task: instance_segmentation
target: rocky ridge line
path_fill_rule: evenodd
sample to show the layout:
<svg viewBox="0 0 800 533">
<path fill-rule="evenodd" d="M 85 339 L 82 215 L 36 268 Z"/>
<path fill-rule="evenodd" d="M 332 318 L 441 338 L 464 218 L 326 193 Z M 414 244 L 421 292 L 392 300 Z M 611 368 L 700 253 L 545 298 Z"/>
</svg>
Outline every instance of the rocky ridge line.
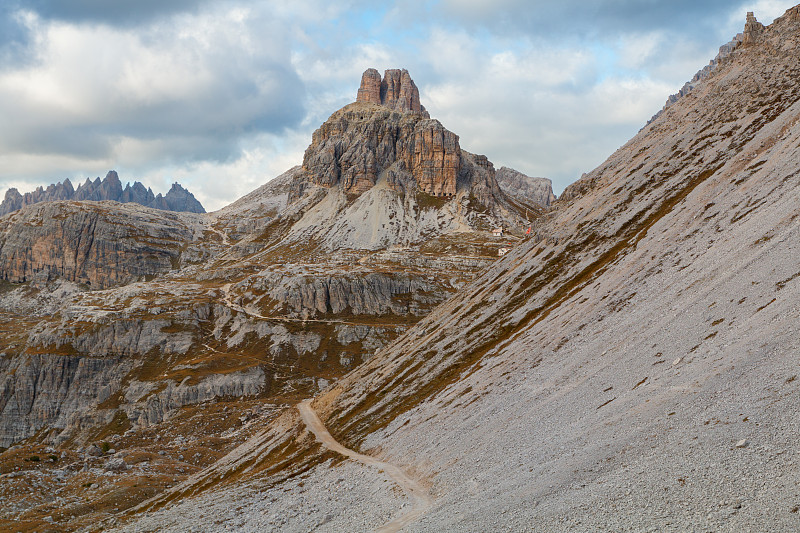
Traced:
<svg viewBox="0 0 800 533">
<path fill-rule="evenodd" d="M 15 188 L 11 188 L 6 192 L 4 200 L 0 204 L 0 216 L 6 215 L 27 206 L 42 202 L 63 200 L 86 201 L 100 201 L 109 200 L 124 203 L 135 203 L 164 211 L 206 213 L 203 207 L 193 194 L 175 182 L 166 194 L 154 195 L 153 191 L 137 181 L 132 184 L 129 183 L 123 188 L 117 172 L 111 170 L 101 182 L 99 177 L 93 181 L 88 178 L 75 189 L 69 179 L 49 185 L 46 189 L 40 186 L 32 192 L 22 194 Z"/>
<path fill-rule="evenodd" d="M 0 218 L 0 279 L 13 283 L 44 282 L 58 278 L 86 284 L 92 288 L 105 288 L 164 273 L 180 266 L 182 256 L 188 257 L 193 253 L 188 249 L 194 238 L 196 221 L 190 220 L 191 215 L 149 210 L 133 203 L 116 206 L 100 202 L 76 202 L 61 201 L 40 203 Z"/>
<path fill-rule="evenodd" d="M 720 47 L 718 55 L 712 60 L 704 68 L 697 72 L 691 80 L 685 83 L 683 87 L 676 93 L 669 96 L 663 108 L 650 119 L 646 124 L 648 125 L 658 118 L 665 110 L 697 87 L 698 84 L 709 77 L 712 72 L 741 45 L 750 45 L 756 42 L 765 29 L 764 25 L 758 22 L 753 12 L 748 12 L 745 27 L 742 33 L 737 34 L 731 41 Z M 784 15 L 785 16 L 791 16 L 791 10 Z"/>
</svg>

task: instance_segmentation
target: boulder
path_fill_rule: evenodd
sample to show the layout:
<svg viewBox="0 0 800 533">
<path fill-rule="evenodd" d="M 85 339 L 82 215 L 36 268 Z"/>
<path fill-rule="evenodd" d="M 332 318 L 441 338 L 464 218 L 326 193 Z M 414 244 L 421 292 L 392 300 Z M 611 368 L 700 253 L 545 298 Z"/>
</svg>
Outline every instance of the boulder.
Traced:
<svg viewBox="0 0 800 533">
<path fill-rule="evenodd" d="M 128 466 L 126 462 L 121 458 L 117 457 L 110 458 L 105 464 L 104 467 L 104 471 L 115 472 L 123 472 L 127 470 Z"/>
<path fill-rule="evenodd" d="M 93 444 L 88 447 L 87 447 L 85 451 L 86 455 L 94 457 L 99 457 L 103 455 L 103 452 L 101 448 L 95 444 Z"/>
</svg>

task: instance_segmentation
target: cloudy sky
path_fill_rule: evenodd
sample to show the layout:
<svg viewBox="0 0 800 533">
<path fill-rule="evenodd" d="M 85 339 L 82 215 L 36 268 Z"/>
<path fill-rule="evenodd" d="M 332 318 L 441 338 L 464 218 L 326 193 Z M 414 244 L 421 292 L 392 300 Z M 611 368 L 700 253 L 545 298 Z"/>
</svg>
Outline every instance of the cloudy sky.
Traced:
<svg viewBox="0 0 800 533">
<path fill-rule="evenodd" d="M 0 193 L 12 185 L 24 192 L 68 177 L 75 183 L 117 169 L 123 181 L 139 180 L 163 193 L 174 180 L 186 185 L 210 211 L 221 207 L 300 162 L 313 132 L 333 111 L 354 100 L 363 70 L 407 67 L 420 89 L 422 102 L 447 128 L 460 135 L 462 148 L 489 156 L 496 166 L 510 166 L 530 175 L 552 177 L 557 192 L 602 161 L 640 129 L 668 98 L 742 28 L 748 10 L 766 24 L 800 0 L 559 0 L 411 0 L 382 2 L 313 0 L 1 0 L 0 5 Z"/>
</svg>

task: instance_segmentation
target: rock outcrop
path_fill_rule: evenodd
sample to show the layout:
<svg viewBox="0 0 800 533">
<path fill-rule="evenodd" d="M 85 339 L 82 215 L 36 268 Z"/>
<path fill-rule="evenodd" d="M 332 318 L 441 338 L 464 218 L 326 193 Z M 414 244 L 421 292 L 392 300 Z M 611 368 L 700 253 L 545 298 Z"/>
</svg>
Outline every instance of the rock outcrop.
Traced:
<svg viewBox="0 0 800 533">
<path fill-rule="evenodd" d="M 496 171 L 496 178 L 498 183 L 505 194 L 514 197 L 518 197 L 535 203 L 544 207 L 549 207 L 556 199 L 552 189 L 552 180 L 545 178 L 531 177 L 513 169 L 507 167 L 503 167 Z"/>
<path fill-rule="evenodd" d="M 15 188 L 8 189 L 0 206 L 0 217 L 27 206 L 42 202 L 64 200 L 87 201 L 101 201 L 108 200 L 124 203 L 136 203 L 160 210 L 180 212 L 204 213 L 205 209 L 195 197 L 178 183 L 174 183 L 167 195 L 155 194 L 139 182 L 129 183 L 123 188 L 117 172 L 111 170 L 102 181 L 99 177 L 93 181 L 89 179 L 75 189 L 69 179 L 50 185 L 46 188 L 40 186 L 33 192 L 22 194 Z"/>
<path fill-rule="evenodd" d="M 753 12 L 748 12 L 745 27 L 743 32 L 742 45 L 750 45 L 756 42 L 765 29 L 764 25 L 758 22 Z"/>
<path fill-rule="evenodd" d="M 380 107 L 366 107 L 356 102 L 333 114 L 313 135 L 312 142 L 305 153 L 303 167 L 312 183 L 325 187 L 339 186 L 348 194 L 359 195 L 373 187 L 382 173 L 390 169 L 405 172 L 413 176 L 419 189 L 433 197 L 455 196 L 461 163 L 461 153 L 458 136 L 447 130 L 437 120 L 425 119 L 421 114 L 401 113 Z"/>
<path fill-rule="evenodd" d="M 449 200 L 470 197 L 483 212 L 502 217 L 496 207 L 505 202 L 503 193 L 496 181 L 494 166 L 485 156 L 472 154 L 461 149 L 458 135 L 448 130 L 437 120 L 428 118 L 428 114 L 418 103 L 418 91 L 406 70 L 387 70 L 382 80 L 375 69 L 369 69 L 363 74 L 356 102 L 333 113 L 327 121 L 314 132 L 311 143 L 305 153 L 301 173 L 291 184 L 288 202 L 293 204 L 314 186 L 330 189 L 334 187 L 347 195 L 350 201 L 373 189 L 381 181 L 402 196 L 422 194 L 416 205 L 443 207 Z M 507 215 L 515 208 L 504 206 Z"/>
<path fill-rule="evenodd" d="M 404 273 L 356 272 L 332 272 L 328 275 L 302 276 L 289 276 L 276 272 L 267 272 L 248 282 L 248 289 L 259 292 L 268 291 L 270 299 L 274 301 L 277 309 L 283 308 L 288 316 L 307 318 L 329 315 L 370 315 L 374 316 L 391 315 L 401 316 L 410 315 L 424 315 L 443 299 L 444 292 L 438 284 L 423 277 Z"/>
<path fill-rule="evenodd" d="M 381 94 L 381 87 L 382 79 L 378 71 L 374 68 L 370 68 L 363 73 L 360 87 L 357 94 L 357 102 L 362 103 L 369 103 L 377 105 L 382 105 Z"/>
<path fill-rule="evenodd" d="M 789 21 L 795 22 L 800 20 L 800 6 L 796 6 L 787 10 L 781 18 L 784 18 Z"/>
<path fill-rule="evenodd" d="M 158 212 L 130 204 L 121 205 L 97 202 L 48 202 L 33 205 L 0 219 L 0 279 L 16 283 L 51 280 L 58 277 L 87 285 L 93 288 L 104 288 L 163 273 L 177 267 L 182 251 L 193 239 L 193 230 L 175 214 Z"/>
<path fill-rule="evenodd" d="M 387 69 L 382 80 L 379 73 L 375 68 L 369 68 L 362 76 L 361 85 L 357 94 L 357 103 L 368 103 L 384 106 L 397 111 L 420 114 L 429 119 L 429 115 L 420 102 L 419 90 L 406 69 Z"/>
<path fill-rule="evenodd" d="M 461 165 L 461 156 L 458 136 L 447 130 L 436 119 L 423 122 L 414 132 L 413 154 L 403 153 L 403 160 L 411 171 L 420 189 L 431 196 L 442 197 L 450 197 L 456 193 L 456 184 Z"/>
<path fill-rule="evenodd" d="M 14 358 L 0 357 L 0 446 L 6 447 L 19 440 L 30 436 L 46 426 L 57 431 L 62 430 L 86 417 L 88 409 L 107 399 L 120 383 L 132 364 L 119 357 L 107 357 L 103 358 L 63 354 L 56 356 L 45 354 L 33 354 Z M 101 414 L 92 422 L 107 423 L 105 417 Z"/>
</svg>

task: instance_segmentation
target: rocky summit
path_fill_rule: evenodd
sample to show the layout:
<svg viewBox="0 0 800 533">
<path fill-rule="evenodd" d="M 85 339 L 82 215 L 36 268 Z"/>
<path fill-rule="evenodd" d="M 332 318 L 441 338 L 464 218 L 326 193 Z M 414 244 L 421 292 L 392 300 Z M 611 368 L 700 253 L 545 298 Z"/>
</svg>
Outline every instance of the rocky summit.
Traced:
<svg viewBox="0 0 800 533">
<path fill-rule="evenodd" d="M 415 189 L 434 197 L 452 197 L 456 194 L 459 176 L 463 170 L 462 183 L 468 187 L 473 187 L 469 169 L 475 157 L 469 154 L 462 154 L 458 136 L 444 128 L 439 121 L 431 119 L 419 102 L 419 91 L 406 70 L 387 70 L 382 81 L 376 69 L 369 69 L 364 73 L 356 102 L 336 113 L 314 133 L 312 142 L 305 154 L 303 168 L 314 184 L 328 187 L 338 185 L 349 194 L 358 195 L 370 189 L 382 178 L 395 190 Z M 482 194 L 484 201 L 490 198 Z M 485 164 L 480 159 L 477 164 Z"/>
<path fill-rule="evenodd" d="M 371 68 L 364 72 L 357 95 L 356 103 L 369 103 L 386 107 L 395 110 L 423 115 L 426 119 L 431 117 L 420 103 L 419 90 L 406 69 L 390 69 L 386 70 L 382 79 L 377 69 Z"/>
<path fill-rule="evenodd" d="M 46 188 L 39 187 L 33 192 L 22 194 L 15 188 L 8 189 L 0 206 L 0 216 L 14 212 L 26 206 L 44 202 L 63 200 L 86 201 L 101 201 L 108 200 L 123 203 L 135 203 L 160 210 L 180 212 L 205 213 L 203 206 L 193 195 L 178 183 L 174 183 L 166 195 L 154 195 L 153 191 L 139 182 L 129 183 L 123 188 L 117 172 L 111 170 L 102 181 L 99 177 L 93 181 L 89 179 L 75 189 L 69 179 L 50 185 Z"/>
<path fill-rule="evenodd" d="M 385 105 L 376 71 L 365 73 L 357 101 L 334 113 L 314 135 L 303 162 L 217 213 L 158 219 L 154 210 L 99 202 L 97 225 L 119 225 L 123 243 L 89 254 L 91 265 L 153 255 L 153 272 L 88 284 L 75 274 L 78 262 L 40 251 L 66 239 L 85 239 L 77 229 L 69 235 L 42 220 L 43 203 L 4 217 L 3 239 L 25 230 L 32 236 L 3 245 L 1 259 L 21 270 L 34 256 L 42 278 L 0 284 L 0 442 L 0 528 L 9 530 L 142 532 L 163 531 L 798 531 L 798 458 L 800 275 L 800 5 L 761 29 L 748 17 L 745 37 L 700 80 L 605 162 L 571 185 L 554 201 L 547 183 L 494 165 L 454 143 L 426 142 L 427 133 L 447 130 L 410 106 Z M 53 202 L 70 227 L 82 225 L 75 213 L 90 209 L 85 202 Z M 500 184 L 530 184 L 531 194 L 510 194 Z M 446 189 L 448 168 L 456 169 L 454 189 Z"/>
</svg>

